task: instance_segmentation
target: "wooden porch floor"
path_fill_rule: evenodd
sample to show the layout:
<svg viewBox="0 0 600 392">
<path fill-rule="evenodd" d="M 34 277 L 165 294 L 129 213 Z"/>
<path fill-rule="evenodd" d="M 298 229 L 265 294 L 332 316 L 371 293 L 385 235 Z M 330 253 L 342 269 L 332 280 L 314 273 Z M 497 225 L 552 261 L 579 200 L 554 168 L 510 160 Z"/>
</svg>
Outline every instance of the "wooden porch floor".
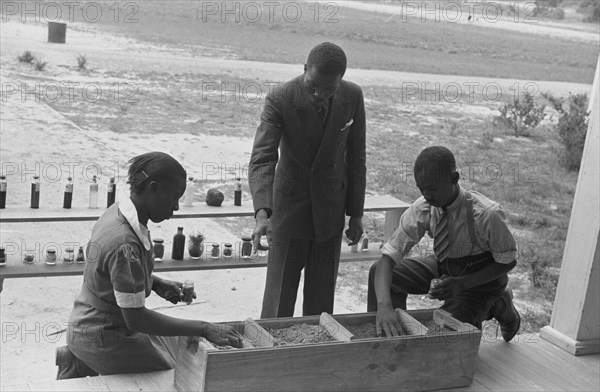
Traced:
<svg viewBox="0 0 600 392">
<path fill-rule="evenodd" d="M 576 357 L 545 341 L 536 335 L 518 335 L 510 345 L 501 341 L 481 342 L 474 380 L 470 387 L 444 391 L 600 391 L 600 354 Z M 1 390 L 14 391 L 176 391 L 173 384 L 174 370 L 149 373 L 105 376 L 49 382 L 32 381 L 25 384 L 5 385 Z"/>
</svg>

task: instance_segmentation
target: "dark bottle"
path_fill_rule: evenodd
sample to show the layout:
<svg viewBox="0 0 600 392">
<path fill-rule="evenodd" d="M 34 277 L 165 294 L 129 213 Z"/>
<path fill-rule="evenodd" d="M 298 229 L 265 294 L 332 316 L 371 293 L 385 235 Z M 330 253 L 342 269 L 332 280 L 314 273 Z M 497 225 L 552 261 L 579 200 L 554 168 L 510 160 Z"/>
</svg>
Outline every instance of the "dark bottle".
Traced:
<svg viewBox="0 0 600 392">
<path fill-rule="evenodd" d="M 40 194 L 40 183 L 39 176 L 34 176 L 33 179 L 31 186 L 31 208 L 39 208 Z"/>
<path fill-rule="evenodd" d="M 0 208 L 4 209 L 5 207 L 6 201 L 7 183 L 6 178 L 4 175 L 0 176 Z"/>
<path fill-rule="evenodd" d="M 108 185 L 108 191 L 106 194 L 106 208 L 110 207 L 111 206 L 115 203 L 115 199 L 117 196 L 117 184 L 115 184 L 115 178 L 111 177 L 109 182 Z"/>
<path fill-rule="evenodd" d="M 173 238 L 173 243 L 172 254 L 171 258 L 175 260 L 183 260 L 185 245 L 186 236 L 183 233 L 183 227 L 178 227 L 176 233 Z"/>
<path fill-rule="evenodd" d="M 0 265 L 5 265 L 6 263 L 6 258 L 5 249 L 4 247 L 0 247 Z"/>
<path fill-rule="evenodd" d="M 241 251 L 241 257 L 244 259 L 250 259 L 252 255 L 253 244 L 252 243 L 252 237 L 248 236 L 243 236 L 242 238 Z"/>
<path fill-rule="evenodd" d="M 76 258 L 76 262 L 79 264 L 85 263 L 85 257 L 84 253 L 83 246 L 79 246 L 78 252 Z"/>
<path fill-rule="evenodd" d="M 68 177 L 68 179 L 67 183 L 65 187 L 63 204 L 63 208 L 68 209 L 70 209 L 72 204 L 73 189 L 74 187 L 72 179 L 72 177 Z"/>
<path fill-rule="evenodd" d="M 242 204 L 242 189 L 241 178 L 236 178 L 236 180 L 234 190 L 234 205 L 237 206 L 241 206 Z"/>
</svg>

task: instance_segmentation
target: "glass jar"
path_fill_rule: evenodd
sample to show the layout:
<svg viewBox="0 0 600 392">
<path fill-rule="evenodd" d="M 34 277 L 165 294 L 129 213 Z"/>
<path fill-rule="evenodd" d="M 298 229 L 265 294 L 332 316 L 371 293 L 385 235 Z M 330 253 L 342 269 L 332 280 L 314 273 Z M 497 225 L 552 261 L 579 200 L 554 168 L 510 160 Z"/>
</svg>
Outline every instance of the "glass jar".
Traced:
<svg viewBox="0 0 600 392">
<path fill-rule="evenodd" d="M 244 236 L 240 239 L 242 239 L 241 252 L 241 258 L 244 259 L 250 259 L 252 255 L 252 249 L 253 245 L 252 244 L 252 240 L 251 236 Z"/>
<path fill-rule="evenodd" d="M 218 244 L 212 244 L 211 257 L 211 258 L 216 259 L 220 258 L 220 245 Z"/>
<path fill-rule="evenodd" d="M 63 259 L 64 263 L 68 264 L 72 264 L 73 263 L 75 259 L 74 250 L 72 247 L 67 247 L 65 250 L 65 255 L 64 253 Z"/>
<path fill-rule="evenodd" d="M 162 262 L 164 255 L 164 240 L 161 238 L 154 238 L 153 241 L 153 253 L 154 261 L 157 262 Z"/>
<path fill-rule="evenodd" d="M 194 282 L 190 280 L 186 280 L 183 284 L 182 289 L 182 293 L 183 297 L 182 301 L 189 305 L 193 302 L 194 286 Z"/>
<path fill-rule="evenodd" d="M 23 258 L 23 262 L 31 264 L 35 262 L 36 249 L 27 249 L 24 251 Z"/>
<path fill-rule="evenodd" d="M 57 260 L 56 251 L 57 250 L 52 249 L 48 249 L 46 253 L 45 258 L 44 260 L 47 265 L 55 265 Z"/>
<path fill-rule="evenodd" d="M 232 248 L 232 244 L 230 243 L 225 243 L 224 246 L 223 252 L 223 256 L 226 258 L 231 258 L 233 253 Z"/>
<path fill-rule="evenodd" d="M 4 247 L 0 247 L 0 266 L 4 266 L 6 263 L 6 258 L 5 249 Z"/>
<path fill-rule="evenodd" d="M 203 242 L 204 238 L 202 235 L 190 235 L 188 242 L 188 250 L 189 256 L 193 259 L 198 259 L 202 256 L 204 248 Z"/>
</svg>

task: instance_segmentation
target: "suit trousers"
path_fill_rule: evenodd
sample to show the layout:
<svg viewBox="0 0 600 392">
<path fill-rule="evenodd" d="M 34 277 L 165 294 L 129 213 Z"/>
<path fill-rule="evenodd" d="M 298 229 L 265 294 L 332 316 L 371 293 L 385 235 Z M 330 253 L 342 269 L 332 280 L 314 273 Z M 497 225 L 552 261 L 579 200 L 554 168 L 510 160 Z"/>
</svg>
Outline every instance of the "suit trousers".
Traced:
<svg viewBox="0 0 600 392">
<path fill-rule="evenodd" d="M 261 318 L 289 317 L 293 316 L 301 273 L 304 268 L 303 309 L 304 316 L 321 314 L 323 312 L 333 313 L 335 288 L 339 264 L 342 234 L 323 242 L 318 242 L 314 239 L 303 239 L 278 236 L 274 233 L 268 257 L 267 274 L 262 307 Z"/>
</svg>

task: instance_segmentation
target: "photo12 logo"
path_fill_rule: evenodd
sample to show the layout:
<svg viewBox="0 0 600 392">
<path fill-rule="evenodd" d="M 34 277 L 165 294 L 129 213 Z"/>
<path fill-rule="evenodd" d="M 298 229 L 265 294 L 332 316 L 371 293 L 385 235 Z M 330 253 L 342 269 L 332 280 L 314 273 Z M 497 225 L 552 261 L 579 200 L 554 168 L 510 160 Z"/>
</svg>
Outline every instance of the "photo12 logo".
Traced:
<svg viewBox="0 0 600 392">
<path fill-rule="evenodd" d="M 139 4 L 136 2 L 104 2 L 84 1 L 80 2 L 74 1 L 57 2 L 37 1 L 0 1 L 2 17 L 2 22 L 5 23 L 13 19 L 25 23 L 29 21 L 37 23 L 44 22 L 71 22 L 78 21 L 90 23 L 96 23 L 103 21 L 117 23 L 139 23 L 137 16 L 139 9 Z"/>
<path fill-rule="evenodd" d="M 96 82 L 81 83 L 75 82 L 38 82 L 32 83 L 20 82 L 3 82 L 1 86 L 1 102 L 6 103 L 9 97 L 13 97 L 23 103 L 32 100 L 36 102 L 52 103 L 63 102 L 79 102 L 83 101 L 93 103 L 99 102 L 104 99 L 116 103 L 121 103 L 134 104 L 138 102 L 136 96 L 139 91 L 139 86 L 134 83 L 113 83 L 106 85 Z"/>
<path fill-rule="evenodd" d="M 303 2 L 287 1 L 283 2 L 271 1 L 258 2 L 252 1 L 223 1 L 219 2 L 211 1 L 202 1 L 200 7 L 196 12 L 196 19 L 202 21 L 202 23 L 213 22 L 225 23 L 229 22 L 249 24 L 266 23 L 272 23 L 280 21 L 288 23 L 297 23 L 303 20 L 315 23 L 338 23 L 337 15 L 339 11 L 339 5 L 335 2 Z"/>
</svg>

